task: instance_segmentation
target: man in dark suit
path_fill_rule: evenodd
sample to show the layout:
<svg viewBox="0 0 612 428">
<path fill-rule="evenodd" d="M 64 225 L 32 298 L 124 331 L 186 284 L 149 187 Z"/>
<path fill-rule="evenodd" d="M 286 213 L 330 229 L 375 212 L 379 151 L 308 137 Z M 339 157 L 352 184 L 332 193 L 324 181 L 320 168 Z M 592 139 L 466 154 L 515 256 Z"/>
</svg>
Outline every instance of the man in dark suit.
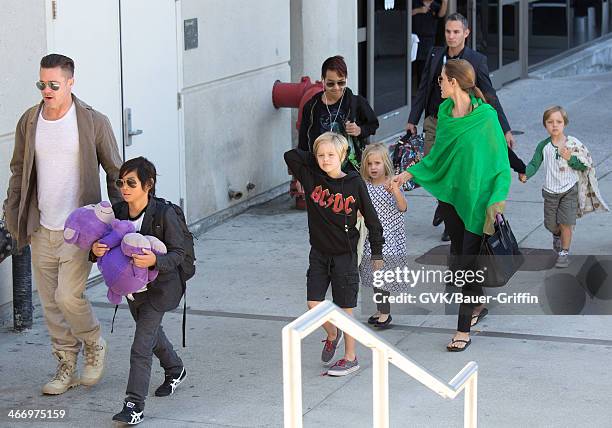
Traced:
<svg viewBox="0 0 612 428">
<path fill-rule="evenodd" d="M 445 36 L 447 47 L 433 47 L 426 61 L 417 93 L 413 101 L 406 129 L 414 135 L 417 131 L 416 125 L 424 111 L 425 115 L 423 127 L 425 134 L 425 154 L 429 153 L 435 141 L 438 108 L 443 101 L 438 83 L 438 79 L 447 60 L 461 58 L 471 63 L 476 73 L 476 86 L 482 91 L 488 102 L 497 111 L 500 124 L 505 135 L 509 150 L 509 158 L 512 169 L 520 173 L 524 173 L 525 165 L 512 150 L 515 142 L 509 124 L 490 80 L 486 57 L 464 45 L 470 33 L 467 20 L 464 16 L 458 13 L 453 13 L 447 17 L 445 27 Z M 442 220 L 437 210 L 433 222 L 436 227 Z M 450 240 L 445 230 L 442 236 L 443 241 Z"/>
</svg>

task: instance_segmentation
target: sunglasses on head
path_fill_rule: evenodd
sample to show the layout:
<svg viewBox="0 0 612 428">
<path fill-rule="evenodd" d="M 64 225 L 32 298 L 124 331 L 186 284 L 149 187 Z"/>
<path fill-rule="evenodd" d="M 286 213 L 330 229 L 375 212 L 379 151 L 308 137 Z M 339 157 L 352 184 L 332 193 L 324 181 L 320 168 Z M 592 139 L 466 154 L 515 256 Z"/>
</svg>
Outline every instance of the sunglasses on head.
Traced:
<svg viewBox="0 0 612 428">
<path fill-rule="evenodd" d="M 59 82 L 55 81 L 50 81 L 46 82 L 42 81 L 38 81 L 36 82 L 36 86 L 40 91 L 44 90 L 47 86 L 54 91 L 58 91 L 59 90 L 61 86 Z"/>
<path fill-rule="evenodd" d="M 135 188 L 138 186 L 138 182 L 133 178 L 129 177 L 131 178 L 123 179 L 119 179 L 115 180 L 115 186 L 120 189 L 126 184 L 131 188 Z"/>
<path fill-rule="evenodd" d="M 345 87 L 347 83 L 346 80 L 342 80 L 338 81 L 326 81 L 325 83 L 326 87 L 331 88 L 332 88 L 337 85 L 342 88 L 343 87 Z"/>
</svg>

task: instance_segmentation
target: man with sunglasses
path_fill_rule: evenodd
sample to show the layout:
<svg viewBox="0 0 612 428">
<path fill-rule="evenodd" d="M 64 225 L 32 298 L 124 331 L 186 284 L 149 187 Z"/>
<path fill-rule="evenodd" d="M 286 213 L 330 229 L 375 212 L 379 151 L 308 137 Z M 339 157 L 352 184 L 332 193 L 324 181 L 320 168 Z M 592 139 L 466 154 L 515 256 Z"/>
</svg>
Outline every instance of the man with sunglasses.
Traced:
<svg viewBox="0 0 612 428">
<path fill-rule="evenodd" d="M 51 54 L 42 58 L 40 65 L 40 80 L 35 84 L 42 94 L 42 101 L 25 112 L 17 124 L 7 199 L 5 203 L 7 226 L 17 241 L 19 249 L 31 242 L 33 273 L 51 340 L 53 354 L 58 361 L 56 374 L 42 389 L 42 393 L 57 395 L 79 384 L 92 385 L 101 380 L 107 348 L 101 333 L 100 324 L 84 294 L 86 282 L 91 269 L 87 252 L 64 242 L 63 229 L 66 218 L 76 207 L 101 202 L 99 165 L 106 171 L 108 193 L 112 202 L 120 202 L 121 196 L 114 184 L 122 162 L 109 120 L 72 94 L 74 79 L 74 62 L 67 56 Z M 77 356 L 82 347 L 85 361 L 80 379 L 76 370 Z"/>
<path fill-rule="evenodd" d="M 445 31 L 446 47 L 433 47 L 426 59 L 417 93 L 413 100 L 406 129 L 414 135 L 418 132 L 416 125 L 419 121 L 422 114 L 425 113 L 423 128 L 425 135 L 425 154 L 428 154 L 435 141 L 438 108 L 443 101 L 439 85 L 439 81 L 443 66 L 448 60 L 460 58 L 468 61 L 473 66 L 476 73 L 476 86 L 481 89 L 488 102 L 497 112 L 500 124 L 504 132 L 509 151 L 509 158 L 512 169 L 521 174 L 525 172 L 525 164 L 512 150 L 515 143 L 508 121 L 490 80 L 486 57 L 480 53 L 466 46 L 466 40 L 470 33 L 467 19 L 459 13 L 453 13 L 446 18 Z M 433 225 L 438 226 L 443 220 L 437 209 L 433 219 Z M 442 241 L 449 241 L 450 237 L 445 229 L 442 235 Z"/>
</svg>

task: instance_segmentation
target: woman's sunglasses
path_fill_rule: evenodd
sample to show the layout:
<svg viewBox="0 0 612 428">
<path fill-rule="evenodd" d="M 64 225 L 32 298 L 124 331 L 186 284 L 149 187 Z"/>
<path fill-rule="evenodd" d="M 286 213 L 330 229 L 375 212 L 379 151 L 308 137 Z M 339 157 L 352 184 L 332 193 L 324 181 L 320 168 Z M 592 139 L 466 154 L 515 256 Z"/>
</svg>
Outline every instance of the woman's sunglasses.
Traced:
<svg viewBox="0 0 612 428">
<path fill-rule="evenodd" d="M 133 178 L 129 178 L 125 179 L 119 179 L 115 180 L 115 186 L 119 189 L 120 189 L 126 184 L 131 188 L 135 188 L 138 186 L 138 182 Z"/>
<path fill-rule="evenodd" d="M 61 86 L 59 82 L 55 81 L 50 81 L 46 82 L 42 81 L 38 81 L 36 82 L 36 86 L 40 91 L 44 90 L 47 86 L 54 91 L 58 91 L 59 90 Z"/>
</svg>

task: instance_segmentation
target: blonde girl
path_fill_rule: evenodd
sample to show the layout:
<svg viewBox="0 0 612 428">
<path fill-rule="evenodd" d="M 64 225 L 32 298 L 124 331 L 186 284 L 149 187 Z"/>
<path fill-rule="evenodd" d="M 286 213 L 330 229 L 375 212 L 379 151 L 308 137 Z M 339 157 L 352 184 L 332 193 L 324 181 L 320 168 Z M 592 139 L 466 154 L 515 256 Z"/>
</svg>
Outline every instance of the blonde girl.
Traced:
<svg viewBox="0 0 612 428">
<path fill-rule="evenodd" d="M 393 170 L 387 147 L 381 143 L 368 145 L 363 154 L 361 166 L 361 175 L 365 182 L 371 200 L 383 228 L 383 236 L 385 240 L 383 247 L 384 270 L 394 270 L 398 267 L 405 267 L 407 259 L 404 213 L 407 209 L 407 202 L 397 182 L 393 181 Z M 363 258 L 360 268 L 360 274 L 363 286 L 370 286 L 374 288 L 374 300 L 377 306 L 377 312 L 368 319 L 368 323 L 378 328 L 387 328 L 392 320 L 388 299 L 391 291 L 398 291 L 401 285 L 394 282 L 385 283 L 382 287 L 374 287 L 374 281 L 369 240 L 365 240 Z"/>
</svg>

